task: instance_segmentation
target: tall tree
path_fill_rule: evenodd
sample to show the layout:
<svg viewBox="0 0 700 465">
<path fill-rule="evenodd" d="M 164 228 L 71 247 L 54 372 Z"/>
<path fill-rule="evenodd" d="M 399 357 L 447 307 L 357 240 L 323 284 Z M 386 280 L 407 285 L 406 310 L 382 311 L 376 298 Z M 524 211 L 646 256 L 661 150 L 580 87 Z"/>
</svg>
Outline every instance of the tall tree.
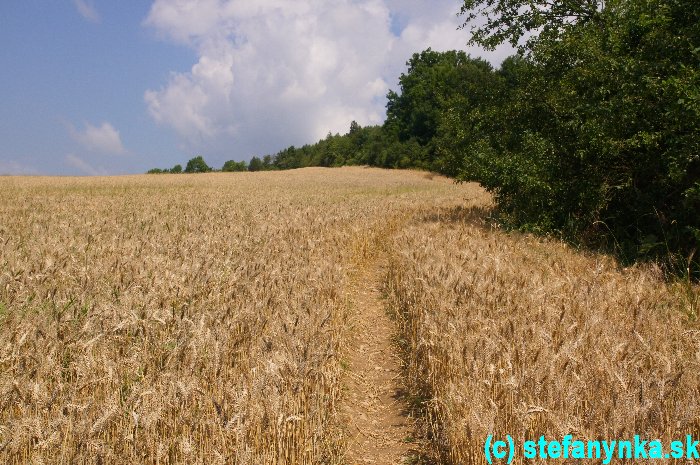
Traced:
<svg viewBox="0 0 700 465">
<path fill-rule="evenodd" d="M 576 24 L 591 22 L 600 23 L 600 15 L 606 4 L 606 0 L 465 0 L 460 12 L 466 19 L 462 27 L 471 26 L 471 43 L 481 45 L 488 49 L 492 49 L 504 42 L 508 42 L 514 47 L 520 46 L 522 51 L 531 46 L 538 37 L 556 38 Z M 521 44 L 522 37 L 529 37 L 525 44 Z"/>
<path fill-rule="evenodd" d="M 202 156 L 196 156 L 188 161 L 185 170 L 186 173 L 200 173 L 209 172 L 213 170 L 207 165 Z"/>
<path fill-rule="evenodd" d="M 694 0 L 634 0 L 586 1 L 464 0 L 463 12 L 473 32 L 472 42 L 492 47 L 504 41 L 515 43 L 528 35 L 519 60 L 525 63 L 524 67 L 512 62 L 500 72 L 510 83 L 493 120 L 504 122 L 480 148 L 483 161 L 480 179 L 496 194 L 502 213 L 515 224 L 544 232 L 557 231 L 578 240 L 597 241 L 605 237 L 624 258 L 659 257 L 680 263 L 692 256 L 700 243 L 700 72 L 700 12 Z M 480 25 L 474 21 L 481 16 L 485 21 Z"/>
<path fill-rule="evenodd" d="M 491 65 L 482 59 L 473 59 L 461 51 L 436 52 L 429 48 L 423 52 L 414 54 L 407 63 L 408 69 L 399 79 L 400 93 L 390 91 L 388 95 L 386 129 L 390 133 L 396 134 L 401 142 L 413 140 L 423 147 L 422 154 L 413 153 L 415 166 L 441 171 L 445 171 L 447 167 L 437 159 L 434 142 L 446 110 L 451 105 L 467 105 L 472 108 L 480 97 L 485 94 L 484 88 L 488 87 L 490 78 L 493 72 Z"/>
<path fill-rule="evenodd" d="M 257 171 L 261 171 L 263 168 L 263 162 L 261 159 L 256 156 L 255 156 L 253 157 L 252 157 L 248 165 L 248 171 L 252 172 Z"/>
</svg>

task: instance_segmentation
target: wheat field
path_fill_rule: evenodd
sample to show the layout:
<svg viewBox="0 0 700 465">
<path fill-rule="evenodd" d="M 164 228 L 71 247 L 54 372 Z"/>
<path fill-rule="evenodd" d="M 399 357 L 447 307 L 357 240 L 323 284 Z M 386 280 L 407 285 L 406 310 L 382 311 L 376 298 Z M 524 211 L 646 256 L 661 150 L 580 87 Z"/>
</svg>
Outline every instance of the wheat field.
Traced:
<svg viewBox="0 0 700 465">
<path fill-rule="evenodd" d="M 585 437 L 619 437 L 633 432 L 667 437 L 700 430 L 700 328 L 696 322 L 697 288 L 666 283 L 652 266 L 622 269 L 610 258 L 577 252 L 561 243 L 500 232 L 487 226 L 491 198 L 475 184 L 457 185 L 441 177 L 412 172 L 359 168 L 317 168 L 279 172 L 91 178 L 0 177 L 0 464 L 343 464 L 348 432 L 338 410 L 344 398 L 352 282 L 361 267 L 380 256 L 387 262 L 385 283 L 387 310 L 396 316 L 398 345 L 404 358 L 406 384 L 420 414 L 428 457 L 439 463 L 466 464 L 483 463 L 483 436 L 490 431 L 522 437 L 569 432 Z"/>
<path fill-rule="evenodd" d="M 668 446 L 670 440 L 700 437 L 700 325 L 697 320 L 698 288 L 688 283 L 667 284 L 658 266 L 642 265 L 624 269 L 607 256 L 575 251 L 560 242 L 498 231 L 489 226 L 489 205 L 464 204 L 441 219 L 430 213 L 422 215 L 393 238 L 390 273 L 386 285 L 391 309 L 397 316 L 406 363 L 407 383 L 423 409 L 425 434 L 431 438 L 428 456 L 440 464 L 485 464 L 484 441 L 489 433 L 504 441 L 507 433 L 519 444 L 545 436 L 550 440 L 570 435 L 581 440 L 632 440 L 636 434 L 649 440 L 658 439 Z M 515 463 L 533 463 L 528 459 L 516 454 Z M 590 464 L 601 460 L 582 460 Z"/>
<path fill-rule="evenodd" d="M 340 463 L 344 446 L 342 425 L 336 419 L 338 399 L 341 395 L 341 366 L 347 304 L 344 291 L 352 272 L 369 252 L 374 240 L 411 212 L 462 196 L 466 189 L 413 172 L 397 173 L 361 168 L 311 169 L 281 173 L 225 174 L 99 178 L 0 178 L 0 245 L 0 463 L 144 463 L 163 464 L 186 463 Z"/>
</svg>

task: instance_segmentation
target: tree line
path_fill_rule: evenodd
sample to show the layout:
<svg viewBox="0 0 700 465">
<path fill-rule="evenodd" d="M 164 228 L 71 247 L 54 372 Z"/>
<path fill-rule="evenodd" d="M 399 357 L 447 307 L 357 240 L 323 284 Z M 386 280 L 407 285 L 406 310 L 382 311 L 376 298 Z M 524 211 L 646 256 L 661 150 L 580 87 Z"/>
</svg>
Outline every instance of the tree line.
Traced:
<svg viewBox="0 0 700 465">
<path fill-rule="evenodd" d="M 464 0 L 462 10 L 465 28 L 471 28 L 471 42 L 491 49 L 507 40 L 519 51 L 497 67 L 459 51 L 437 52 L 429 49 L 412 56 L 399 80 L 399 91 L 388 93 L 386 122 L 380 126 L 363 127 L 352 121 L 347 135 L 331 134 L 314 144 L 288 148 L 264 158 L 263 169 L 287 169 L 315 166 L 369 165 L 390 168 L 420 168 L 448 175 L 459 181 L 478 181 L 496 197 L 498 219 L 502 225 L 536 233 L 557 235 L 572 242 L 614 251 L 625 263 L 640 259 L 661 259 L 674 270 L 697 276 L 699 269 L 695 253 L 700 242 L 700 13 L 694 0 Z"/>
<path fill-rule="evenodd" d="M 700 239 L 700 10 L 694 0 L 567 0 L 553 3 L 548 0 L 465 0 L 462 11 L 472 29 L 472 42 L 491 47 L 506 41 L 519 47 L 520 53 L 504 62 L 491 85 L 492 97 L 478 105 L 460 104 L 459 99 L 445 106 L 438 151 L 454 156 L 458 179 L 478 181 L 495 194 L 503 222 L 530 231 L 559 234 L 569 240 L 613 250 L 626 262 L 641 259 L 662 259 L 677 272 L 698 273 L 699 265 L 695 255 Z"/>
<path fill-rule="evenodd" d="M 225 162 L 221 169 L 216 169 L 208 165 L 202 156 L 200 155 L 189 160 L 183 170 L 182 165 L 177 164 L 172 168 L 168 169 L 154 168 L 147 171 L 147 174 L 170 174 L 193 173 L 224 172 L 263 171 L 277 169 L 273 164 L 272 157 L 268 155 L 261 158 L 253 156 L 249 162 L 229 160 Z"/>
</svg>

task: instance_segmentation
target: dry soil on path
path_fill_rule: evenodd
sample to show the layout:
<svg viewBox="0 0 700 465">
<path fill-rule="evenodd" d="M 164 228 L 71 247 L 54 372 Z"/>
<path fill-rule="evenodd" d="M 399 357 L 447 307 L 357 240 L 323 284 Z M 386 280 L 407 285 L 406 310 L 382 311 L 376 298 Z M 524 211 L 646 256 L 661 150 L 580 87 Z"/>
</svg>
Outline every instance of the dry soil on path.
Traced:
<svg viewBox="0 0 700 465">
<path fill-rule="evenodd" d="M 347 351 L 347 371 L 343 412 L 348 434 L 348 446 L 345 463 L 349 465 L 364 464 L 405 464 L 412 454 L 411 439 L 414 433 L 414 425 L 408 414 L 403 398 L 401 360 L 392 340 L 397 328 L 386 312 L 381 290 L 382 280 L 385 267 L 381 260 L 375 258 L 368 261 L 355 278 L 350 290 L 352 340 Z"/>
</svg>

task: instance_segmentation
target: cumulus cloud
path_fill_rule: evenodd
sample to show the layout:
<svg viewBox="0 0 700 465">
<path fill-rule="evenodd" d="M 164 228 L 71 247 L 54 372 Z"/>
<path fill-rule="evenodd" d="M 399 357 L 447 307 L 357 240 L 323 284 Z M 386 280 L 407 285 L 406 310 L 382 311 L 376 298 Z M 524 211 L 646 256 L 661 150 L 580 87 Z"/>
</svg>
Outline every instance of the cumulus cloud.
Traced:
<svg viewBox="0 0 700 465">
<path fill-rule="evenodd" d="M 109 154 L 124 154 L 126 151 L 121 140 L 120 134 L 109 122 L 103 122 L 99 127 L 86 123 L 83 130 L 78 130 L 73 127 L 70 127 L 71 136 L 85 148 L 91 151 Z"/>
<path fill-rule="evenodd" d="M 36 168 L 14 160 L 0 160 L 0 175 L 34 175 L 39 174 Z"/>
<path fill-rule="evenodd" d="M 66 164 L 78 170 L 80 173 L 93 176 L 100 176 L 109 174 L 107 170 L 103 168 L 96 168 L 91 165 L 76 155 L 72 154 L 68 154 L 65 158 Z"/>
<path fill-rule="evenodd" d="M 291 143 L 312 142 L 330 132 L 345 132 L 353 119 L 364 125 L 381 123 L 385 116 L 385 97 L 388 90 L 396 87 L 396 81 L 410 55 L 431 46 L 435 50 L 464 49 L 468 37 L 464 31 L 457 31 L 459 5 L 452 0 L 260 0 L 254 2 L 233 0 L 155 0 L 145 23 L 165 38 L 194 48 L 199 59 L 188 72 L 174 73 L 161 89 L 146 91 L 144 97 L 150 114 L 156 122 L 172 127 L 194 151 L 209 147 L 220 151 L 233 145 L 240 158 L 280 149 Z"/>
<path fill-rule="evenodd" d="M 91 0 L 73 0 L 74 5 L 81 16 L 88 21 L 95 23 L 99 23 L 101 19 L 99 14 Z"/>
</svg>

